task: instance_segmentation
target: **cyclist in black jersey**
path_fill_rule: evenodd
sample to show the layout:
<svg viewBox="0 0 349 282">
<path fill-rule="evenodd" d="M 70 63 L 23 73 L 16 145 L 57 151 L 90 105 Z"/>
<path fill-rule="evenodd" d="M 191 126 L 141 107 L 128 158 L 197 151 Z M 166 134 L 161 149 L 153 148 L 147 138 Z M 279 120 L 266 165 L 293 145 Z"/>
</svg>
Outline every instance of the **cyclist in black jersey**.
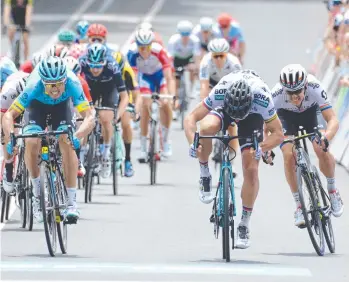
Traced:
<svg viewBox="0 0 349 282">
<path fill-rule="evenodd" d="M 11 45 L 16 31 L 16 26 L 20 26 L 23 30 L 24 56 L 24 61 L 28 60 L 29 52 L 29 27 L 31 23 L 32 16 L 33 4 L 34 0 L 5 0 L 3 19 L 4 18 L 3 24 L 8 28 L 8 36 Z"/>
</svg>

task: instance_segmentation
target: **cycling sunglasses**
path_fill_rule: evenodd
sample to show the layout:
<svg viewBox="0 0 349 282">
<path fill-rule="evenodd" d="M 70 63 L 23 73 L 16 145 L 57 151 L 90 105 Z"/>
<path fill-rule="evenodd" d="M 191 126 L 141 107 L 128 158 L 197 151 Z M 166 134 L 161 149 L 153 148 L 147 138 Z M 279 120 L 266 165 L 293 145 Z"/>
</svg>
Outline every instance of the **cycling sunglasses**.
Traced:
<svg viewBox="0 0 349 282">
<path fill-rule="evenodd" d="M 304 88 L 301 88 L 301 89 L 294 91 L 288 91 L 286 90 L 287 95 L 291 96 L 296 95 L 298 96 L 299 95 L 303 92 Z"/>
<path fill-rule="evenodd" d="M 65 86 L 66 80 L 65 78 L 64 80 L 56 81 L 43 81 L 44 86 L 48 88 L 52 88 L 56 87 L 59 88 L 63 86 L 64 84 Z"/>
<path fill-rule="evenodd" d="M 216 54 L 218 55 L 213 55 L 213 58 L 216 59 L 221 58 L 221 59 L 225 58 L 226 55 L 222 54 Z"/>
<path fill-rule="evenodd" d="M 180 34 L 182 37 L 186 37 L 190 36 L 191 32 L 182 32 L 184 33 L 180 33 Z"/>
<path fill-rule="evenodd" d="M 100 69 L 104 67 L 106 65 L 106 61 L 98 62 L 89 62 L 88 60 L 88 64 L 90 68 Z"/>
<path fill-rule="evenodd" d="M 88 39 L 94 43 L 97 42 L 99 43 L 102 43 L 106 40 L 103 38 L 90 38 Z"/>
<path fill-rule="evenodd" d="M 150 50 L 151 49 L 151 45 L 139 45 L 138 48 L 138 50 L 143 51 Z"/>
</svg>

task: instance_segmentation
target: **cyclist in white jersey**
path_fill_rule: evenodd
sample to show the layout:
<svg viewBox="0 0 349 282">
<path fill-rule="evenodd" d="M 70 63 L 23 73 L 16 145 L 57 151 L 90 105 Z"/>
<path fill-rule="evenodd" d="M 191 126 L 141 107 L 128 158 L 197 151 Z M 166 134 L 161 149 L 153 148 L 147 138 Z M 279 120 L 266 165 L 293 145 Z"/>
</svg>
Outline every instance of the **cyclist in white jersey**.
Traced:
<svg viewBox="0 0 349 282">
<path fill-rule="evenodd" d="M 192 33 L 198 37 L 200 41 L 201 51 L 201 57 L 205 55 L 207 53 L 208 49 L 208 45 L 211 40 L 215 38 L 221 38 L 221 34 L 220 31 L 217 26 L 215 26 L 212 18 L 206 17 L 204 17 L 200 18 L 199 24 L 195 26 Z"/>
<path fill-rule="evenodd" d="M 25 82 L 29 74 L 21 71 L 19 71 L 10 75 L 7 79 L 1 91 L 1 107 L 0 124 L 2 124 L 2 117 L 10 107 L 19 94 L 22 92 L 25 86 Z M 3 154 L 5 162 L 5 168 L 3 172 L 3 184 L 4 190 L 8 193 L 13 192 L 13 156 L 9 155 L 6 149 L 6 146 L 3 146 Z M 4 145 L 4 140 L 1 140 L 2 145 Z M 20 122 L 20 118 L 15 121 Z M 1 135 L 3 139 L 3 134 L 1 134 Z"/>
<path fill-rule="evenodd" d="M 173 59 L 174 66 L 176 70 L 176 92 L 178 97 L 178 91 L 180 84 L 179 84 L 181 72 L 177 71 L 177 67 L 184 67 L 188 66 L 188 70 L 190 71 L 191 75 L 191 81 L 192 86 L 195 78 L 195 72 L 198 68 L 200 61 L 200 42 L 198 38 L 192 33 L 193 26 L 191 22 L 187 21 L 180 21 L 177 26 L 178 33 L 172 35 L 169 41 L 168 46 L 168 51 Z"/>
<path fill-rule="evenodd" d="M 323 134 L 323 139 L 331 140 L 335 135 L 339 127 L 338 120 L 325 91 L 321 83 L 312 75 L 308 75 L 305 69 L 299 64 L 290 64 L 283 68 L 280 75 L 280 82 L 272 90 L 272 95 L 275 107 L 282 123 L 285 137 L 297 134 L 299 126 L 303 126 L 308 133 L 311 133 L 318 124 L 316 109 L 320 108 L 323 117 L 327 123 L 326 130 Z M 334 216 L 339 217 L 343 211 L 343 204 L 338 189 L 335 185 L 335 161 L 333 156 L 329 151 L 325 153 L 322 149 L 325 145 L 324 141 L 319 145 L 313 140 L 313 144 L 314 150 L 319 160 L 319 165 L 321 172 L 327 177 L 327 186 L 330 198 L 332 212 Z M 302 213 L 298 190 L 297 179 L 295 171 L 295 162 L 291 143 L 281 144 L 281 149 L 283 153 L 286 178 L 296 203 L 295 220 L 295 225 L 299 227 L 304 227 L 305 223 L 304 217 Z"/>
<path fill-rule="evenodd" d="M 269 151 L 280 144 L 283 140 L 282 126 L 275 110 L 272 98 L 268 87 L 262 79 L 252 70 L 239 70 L 231 73 L 223 77 L 206 98 L 196 106 L 194 110 L 188 115 L 185 121 L 185 130 L 186 136 L 190 145 L 189 153 L 191 157 L 199 157 L 200 167 L 200 184 L 199 197 L 202 202 L 207 204 L 212 202 L 214 197 L 211 185 L 211 176 L 208 165 L 209 156 L 212 150 L 212 142 L 209 138 L 200 140 L 200 145 L 198 149 L 193 147 L 194 135 L 197 130 L 197 122 L 200 122 L 200 135 L 214 135 L 222 129 L 226 130 L 234 120 L 239 124 L 239 135 L 244 136 L 252 136 L 254 130 L 259 130 L 262 134 L 259 145 L 261 147 L 253 153 L 251 140 L 248 139 L 240 141 L 244 181 L 241 193 L 243 210 L 241 221 L 238 227 L 238 233 L 236 245 L 239 248 L 248 248 L 250 245 L 250 238 L 249 223 L 255 200 L 259 191 L 258 168 L 259 161 L 256 159 L 261 153 Z M 263 141 L 263 124 L 272 133 L 266 136 Z"/>
</svg>

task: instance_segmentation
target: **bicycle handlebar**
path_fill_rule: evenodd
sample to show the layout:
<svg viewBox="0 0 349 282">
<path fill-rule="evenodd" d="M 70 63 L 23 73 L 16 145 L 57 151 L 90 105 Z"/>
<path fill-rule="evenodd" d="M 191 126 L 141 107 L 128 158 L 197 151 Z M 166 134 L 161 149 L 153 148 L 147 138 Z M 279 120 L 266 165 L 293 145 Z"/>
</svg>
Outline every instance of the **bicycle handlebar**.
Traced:
<svg viewBox="0 0 349 282">
<path fill-rule="evenodd" d="M 141 97 L 148 98 L 150 98 L 154 100 L 165 99 L 173 99 L 174 97 L 173 95 L 165 94 L 151 93 L 153 94 L 141 94 Z"/>
</svg>

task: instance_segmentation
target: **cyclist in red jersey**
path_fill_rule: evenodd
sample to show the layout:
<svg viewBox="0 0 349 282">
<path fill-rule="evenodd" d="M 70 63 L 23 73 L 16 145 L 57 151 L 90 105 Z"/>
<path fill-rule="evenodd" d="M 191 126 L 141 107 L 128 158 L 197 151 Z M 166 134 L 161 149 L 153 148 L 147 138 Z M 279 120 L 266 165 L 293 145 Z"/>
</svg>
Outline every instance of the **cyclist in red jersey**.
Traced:
<svg viewBox="0 0 349 282">
<path fill-rule="evenodd" d="M 34 53 L 31 60 L 28 60 L 23 63 L 20 67 L 20 70 L 26 73 L 31 73 L 35 67 L 45 56 L 45 54 L 41 53 Z"/>
</svg>

